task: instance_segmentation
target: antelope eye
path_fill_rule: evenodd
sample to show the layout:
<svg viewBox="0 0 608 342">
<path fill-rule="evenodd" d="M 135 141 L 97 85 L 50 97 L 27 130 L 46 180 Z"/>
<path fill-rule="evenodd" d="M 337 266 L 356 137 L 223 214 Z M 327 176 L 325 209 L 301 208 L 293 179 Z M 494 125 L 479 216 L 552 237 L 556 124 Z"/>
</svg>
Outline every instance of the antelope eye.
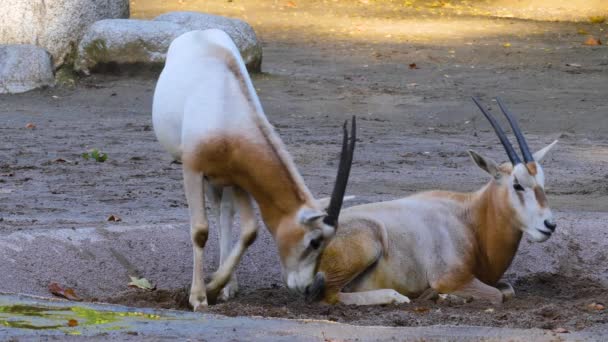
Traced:
<svg viewBox="0 0 608 342">
<path fill-rule="evenodd" d="M 323 238 L 324 237 L 320 236 L 314 239 L 310 240 L 310 248 L 315 249 L 315 250 L 319 248 L 321 244 Z"/>
<path fill-rule="evenodd" d="M 524 191 L 525 189 L 518 183 L 514 183 L 513 186 L 513 188 L 517 191 Z"/>
</svg>

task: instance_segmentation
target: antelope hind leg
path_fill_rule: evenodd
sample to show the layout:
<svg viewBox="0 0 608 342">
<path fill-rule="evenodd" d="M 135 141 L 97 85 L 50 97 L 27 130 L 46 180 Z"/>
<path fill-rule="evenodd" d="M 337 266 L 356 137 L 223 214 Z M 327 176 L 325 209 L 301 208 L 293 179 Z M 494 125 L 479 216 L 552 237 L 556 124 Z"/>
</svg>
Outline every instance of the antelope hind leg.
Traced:
<svg viewBox="0 0 608 342">
<path fill-rule="evenodd" d="M 220 221 L 220 265 L 227 261 L 232 245 L 232 231 L 233 219 L 235 215 L 234 204 L 234 192 L 232 187 L 227 187 L 223 189 L 221 197 L 219 223 Z M 238 285 L 236 275 L 237 274 L 233 272 L 227 284 L 223 288 L 219 297 L 219 300 L 224 301 L 235 297 L 238 290 Z"/>
<path fill-rule="evenodd" d="M 208 304 L 204 280 L 203 267 L 203 250 L 207 240 L 208 234 L 208 222 L 205 211 L 204 182 L 202 174 L 191 170 L 184 164 L 183 171 L 184 186 L 190 215 L 191 225 L 191 238 L 193 246 L 193 274 L 189 300 L 195 312 L 206 308 Z"/>
<path fill-rule="evenodd" d="M 239 210 L 241 222 L 241 232 L 239 240 L 233 248 L 230 253 L 214 275 L 211 281 L 207 286 L 207 295 L 209 302 L 214 303 L 217 299 L 220 292 L 230 280 L 233 274 L 235 269 L 246 249 L 252 244 L 256 237 L 257 233 L 257 224 L 252 202 L 251 196 L 243 190 L 235 187 L 234 190 L 234 200 Z"/>
<path fill-rule="evenodd" d="M 206 183 L 207 197 L 213 203 L 212 207 L 219 226 L 220 234 L 219 233 L 220 251 L 220 266 L 225 262 L 229 255 L 232 247 L 232 229 L 234 213 L 234 197 L 232 187 L 216 187 L 209 183 Z M 236 279 L 236 274 L 232 274 L 231 278 L 221 291 L 218 300 L 225 301 L 235 296 L 238 289 L 238 285 Z"/>
<path fill-rule="evenodd" d="M 379 290 L 374 290 L 362 292 L 345 293 L 341 292 L 338 295 L 338 302 L 348 305 L 373 305 L 410 303 L 410 299 L 406 296 L 403 295 L 392 289 L 381 289 Z"/>
</svg>

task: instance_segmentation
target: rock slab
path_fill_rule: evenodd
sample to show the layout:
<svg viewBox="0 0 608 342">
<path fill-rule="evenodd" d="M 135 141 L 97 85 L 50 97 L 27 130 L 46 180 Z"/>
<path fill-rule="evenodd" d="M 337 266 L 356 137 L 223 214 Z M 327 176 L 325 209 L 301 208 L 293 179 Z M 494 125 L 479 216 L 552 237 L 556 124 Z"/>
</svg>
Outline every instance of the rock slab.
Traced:
<svg viewBox="0 0 608 342">
<path fill-rule="evenodd" d="M 248 24 L 241 20 L 206 14 L 194 12 L 172 12 L 160 16 L 151 21 L 130 19 L 110 19 L 98 21 L 87 30 L 78 47 L 78 56 L 74 65 L 76 70 L 87 74 L 106 65 L 135 65 L 151 67 L 161 67 L 164 63 L 169 46 L 173 39 L 188 31 L 214 28 L 223 30 L 234 40 L 249 71 L 257 72 L 261 71 L 262 55 L 262 47 L 253 29 Z"/>
<path fill-rule="evenodd" d="M 48 52 L 41 48 L 33 45 L 0 45 L 0 94 L 9 93 L 19 93 L 46 86 L 50 86 L 54 85 L 53 67 L 51 61 L 51 57 Z"/>
<path fill-rule="evenodd" d="M 172 22 L 186 27 L 190 31 L 194 30 L 219 29 L 227 33 L 232 39 L 239 50 L 248 70 L 257 72 L 261 71 L 262 55 L 262 46 L 258 39 L 252 27 L 247 23 L 241 20 L 237 19 L 195 12 L 171 12 L 158 16 L 153 20 L 157 21 Z"/>
<path fill-rule="evenodd" d="M 185 27 L 169 22 L 157 22 L 144 20 L 124 19 L 107 19 L 96 22 L 89 28 L 78 46 L 78 56 L 73 67 L 78 71 L 88 74 L 97 67 L 110 64 L 125 65 L 134 65 L 139 64 L 162 67 L 164 63 L 169 45 L 176 37 L 188 31 Z"/>
<path fill-rule="evenodd" d="M 66 59 L 77 45 L 89 25 L 99 20 L 109 18 L 129 18 L 129 0 L 19 0 L 15 1 L 3 0 L 11 5 L 0 5 L 0 44 L 31 44 L 45 48 L 53 57 L 53 62 L 55 67 L 62 65 Z"/>
</svg>

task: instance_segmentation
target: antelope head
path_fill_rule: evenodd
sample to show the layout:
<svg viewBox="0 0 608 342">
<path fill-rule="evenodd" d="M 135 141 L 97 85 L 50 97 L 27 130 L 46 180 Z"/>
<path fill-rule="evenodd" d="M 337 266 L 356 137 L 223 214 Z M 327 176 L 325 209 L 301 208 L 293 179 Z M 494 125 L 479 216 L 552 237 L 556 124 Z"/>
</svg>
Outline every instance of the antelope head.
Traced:
<svg viewBox="0 0 608 342">
<path fill-rule="evenodd" d="M 284 280 L 289 288 L 303 294 L 314 280 L 319 257 L 335 233 L 338 227 L 338 219 L 342 206 L 351 167 L 356 138 L 356 126 L 355 117 L 353 117 L 350 138 L 347 129 L 347 121 L 343 127 L 344 135 L 338 171 L 333 191 L 327 209 L 321 206 L 328 202 L 324 200 L 316 201 L 300 208 L 294 217 L 287 217 L 280 223 L 276 239 L 282 264 Z"/>
<path fill-rule="evenodd" d="M 507 200 L 514 213 L 521 230 L 526 233 L 536 242 L 542 242 L 547 240 L 555 230 L 557 226 L 547 200 L 544 189 L 545 181 L 543 169 L 539 163 L 548 151 L 556 144 L 557 140 L 533 154 L 530 151 L 526 141 L 515 119 L 500 98 L 495 98 L 501 110 L 506 117 L 518 142 L 523 157 L 522 161 L 508 139 L 505 133 L 494 117 L 481 105 L 477 99 L 472 99 L 492 125 L 502 144 L 511 162 L 498 165 L 490 159 L 482 156 L 473 151 L 468 151 L 476 165 L 494 177 L 499 186 L 506 188 Z"/>
</svg>

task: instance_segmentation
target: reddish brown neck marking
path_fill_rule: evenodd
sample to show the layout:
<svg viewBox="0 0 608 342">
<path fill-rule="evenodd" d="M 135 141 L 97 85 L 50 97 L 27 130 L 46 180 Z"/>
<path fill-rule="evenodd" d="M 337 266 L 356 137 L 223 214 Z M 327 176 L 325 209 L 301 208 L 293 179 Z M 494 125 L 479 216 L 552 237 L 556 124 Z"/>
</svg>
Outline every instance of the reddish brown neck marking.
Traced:
<svg viewBox="0 0 608 342">
<path fill-rule="evenodd" d="M 239 136 L 221 136 L 200 146 L 195 153 L 183 155 L 184 165 L 201 172 L 212 180 L 224 185 L 237 185 L 253 196 L 259 207 L 264 221 L 272 234 L 275 235 L 277 227 L 283 217 L 293 214 L 305 204 L 312 204 L 314 200 L 305 185 L 298 183 L 287 167 L 274 149 L 264 145 L 255 144 Z"/>
<path fill-rule="evenodd" d="M 510 265 L 518 248 L 522 235 L 520 228 L 521 223 L 517 220 L 515 212 L 510 204 L 508 196 L 508 189 L 499 186 L 493 179 L 480 194 L 469 203 L 472 222 L 469 222 L 477 244 L 473 253 L 475 265 L 473 271 L 475 276 L 484 283 L 491 285 L 496 284 Z"/>
</svg>

